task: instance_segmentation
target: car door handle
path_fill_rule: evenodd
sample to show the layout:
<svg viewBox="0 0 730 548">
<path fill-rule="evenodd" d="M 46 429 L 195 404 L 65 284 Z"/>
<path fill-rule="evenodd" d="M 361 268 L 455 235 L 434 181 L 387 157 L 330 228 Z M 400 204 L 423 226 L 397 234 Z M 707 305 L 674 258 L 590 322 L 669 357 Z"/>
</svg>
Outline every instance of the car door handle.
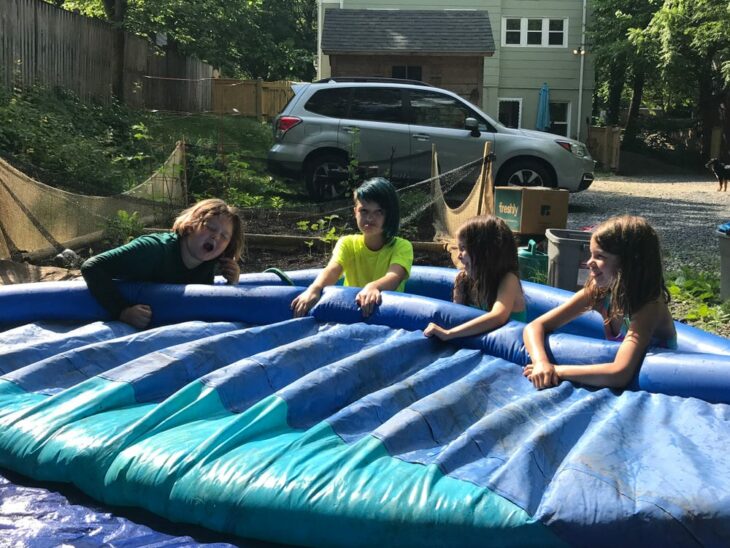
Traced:
<svg viewBox="0 0 730 548">
<path fill-rule="evenodd" d="M 343 126 L 341 129 L 345 132 L 352 134 L 357 133 L 359 130 L 359 128 L 355 126 Z"/>
<path fill-rule="evenodd" d="M 412 135 L 413 138 L 420 141 L 429 141 L 431 137 L 427 134 L 418 133 Z"/>
</svg>

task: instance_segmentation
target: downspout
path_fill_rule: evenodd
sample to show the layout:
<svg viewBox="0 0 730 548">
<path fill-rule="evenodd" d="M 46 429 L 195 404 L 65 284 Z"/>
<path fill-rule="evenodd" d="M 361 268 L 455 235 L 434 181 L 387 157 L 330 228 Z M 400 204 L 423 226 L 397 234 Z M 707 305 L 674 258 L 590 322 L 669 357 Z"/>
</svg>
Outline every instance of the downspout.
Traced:
<svg viewBox="0 0 730 548">
<path fill-rule="evenodd" d="M 582 15 L 581 38 L 579 52 L 580 50 L 580 59 L 579 80 L 578 93 L 577 116 L 577 124 L 576 139 L 580 141 L 582 132 L 582 109 L 583 89 L 585 54 L 585 35 L 587 11 L 587 0 L 583 0 Z"/>
<path fill-rule="evenodd" d="M 321 45 L 322 37 L 323 15 L 323 0 L 319 0 L 318 3 L 317 33 L 317 80 L 322 79 L 322 52 Z"/>
</svg>

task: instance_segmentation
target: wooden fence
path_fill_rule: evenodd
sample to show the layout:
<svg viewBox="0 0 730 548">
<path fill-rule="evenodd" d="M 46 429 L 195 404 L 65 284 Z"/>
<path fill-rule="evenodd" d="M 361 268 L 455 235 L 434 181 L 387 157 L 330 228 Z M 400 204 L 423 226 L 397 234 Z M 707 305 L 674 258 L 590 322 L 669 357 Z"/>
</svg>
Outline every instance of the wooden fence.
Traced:
<svg viewBox="0 0 730 548">
<path fill-rule="evenodd" d="M 588 135 L 586 140 L 586 144 L 592 156 L 596 160 L 606 169 L 617 171 L 619 167 L 621 140 L 621 128 L 617 126 L 601 127 L 591 125 L 588 129 Z"/>
<path fill-rule="evenodd" d="M 116 32 L 111 25 L 57 8 L 40 0 L 0 0 L 0 85 L 9 88 L 14 86 L 27 87 L 37 84 L 62 87 L 72 90 L 83 99 L 93 98 L 108 102 L 112 96 L 113 69 L 112 50 Z M 124 33 L 124 102 L 133 106 L 153 109 L 197 112 L 211 110 L 211 85 L 212 67 L 198 60 L 169 52 L 162 55 L 147 42 L 139 37 Z"/>
<path fill-rule="evenodd" d="M 212 109 L 215 113 L 224 114 L 237 114 L 254 117 L 260 120 L 271 119 L 280 112 L 292 96 L 291 82 L 285 81 L 267 82 L 260 80 L 237 80 L 220 78 L 212 81 Z"/>
</svg>

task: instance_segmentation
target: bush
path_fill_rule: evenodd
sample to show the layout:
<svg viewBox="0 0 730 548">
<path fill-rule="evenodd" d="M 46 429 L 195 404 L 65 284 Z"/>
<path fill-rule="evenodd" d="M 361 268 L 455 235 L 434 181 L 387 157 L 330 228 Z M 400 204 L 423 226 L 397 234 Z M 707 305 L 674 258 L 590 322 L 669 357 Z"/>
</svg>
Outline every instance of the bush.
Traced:
<svg viewBox="0 0 730 548">
<path fill-rule="evenodd" d="M 150 162 L 154 165 L 160 163 L 160 158 L 152 159 L 153 152 L 145 133 L 141 131 L 148 114 L 131 110 L 118 104 L 104 105 L 96 103 L 85 103 L 72 93 L 58 88 L 36 87 L 28 90 L 0 92 L 0 147 L 7 159 L 32 176 L 49 185 L 73 192 L 87 194 L 110 195 L 127 190 L 147 177 L 150 172 Z"/>
<path fill-rule="evenodd" d="M 701 152 L 701 137 L 699 125 L 699 121 L 691 118 L 673 118 L 653 116 L 643 116 L 639 118 L 636 139 L 629 141 L 624 141 L 623 148 L 636 152 L 648 154 L 658 160 L 671 164 L 683 167 L 701 168 L 703 164 Z"/>
<path fill-rule="evenodd" d="M 111 248 L 126 244 L 144 233 L 144 226 L 140 221 L 138 212 L 129 213 L 123 210 L 119 210 L 116 216 L 107 220 L 104 232 L 105 243 Z"/>
<path fill-rule="evenodd" d="M 119 104 L 85 103 L 69 91 L 38 87 L 28 90 L 0 91 L 0 150 L 16 167 L 45 184 L 75 193 L 104 196 L 120 193 L 144 181 L 161 165 L 180 140 L 186 140 L 186 177 L 190 199 L 195 200 L 210 197 L 219 197 L 241 207 L 269 206 L 279 209 L 296 201 L 301 189 L 272 177 L 266 172 L 266 153 L 273 139 L 270 125 L 242 117 L 204 114 L 176 114 L 136 111 Z"/>
<path fill-rule="evenodd" d="M 722 302 L 720 298 L 720 282 L 719 277 L 716 273 L 700 272 L 685 268 L 679 272 L 669 273 L 667 277 L 667 285 L 671 298 L 670 306 L 674 317 L 679 320 L 705 330 L 725 336 L 730 335 L 730 300 Z"/>
</svg>

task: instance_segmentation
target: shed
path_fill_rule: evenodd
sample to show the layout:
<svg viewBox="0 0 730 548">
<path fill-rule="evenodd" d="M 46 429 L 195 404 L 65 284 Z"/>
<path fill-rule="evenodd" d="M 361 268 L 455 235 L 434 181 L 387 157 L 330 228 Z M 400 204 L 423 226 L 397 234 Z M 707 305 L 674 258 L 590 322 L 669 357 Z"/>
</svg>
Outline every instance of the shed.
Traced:
<svg viewBox="0 0 730 548">
<path fill-rule="evenodd" d="M 479 105 L 483 79 L 484 58 L 494 54 L 495 46 L 488 12 L 479 10 L 386 10 L 364 9 L 326 9 L 324 15 L 322 42 L 322 52 L 330 57 L 331 76 L 371 76 L 420 80 L 451 90 Z"/>
</svg>

